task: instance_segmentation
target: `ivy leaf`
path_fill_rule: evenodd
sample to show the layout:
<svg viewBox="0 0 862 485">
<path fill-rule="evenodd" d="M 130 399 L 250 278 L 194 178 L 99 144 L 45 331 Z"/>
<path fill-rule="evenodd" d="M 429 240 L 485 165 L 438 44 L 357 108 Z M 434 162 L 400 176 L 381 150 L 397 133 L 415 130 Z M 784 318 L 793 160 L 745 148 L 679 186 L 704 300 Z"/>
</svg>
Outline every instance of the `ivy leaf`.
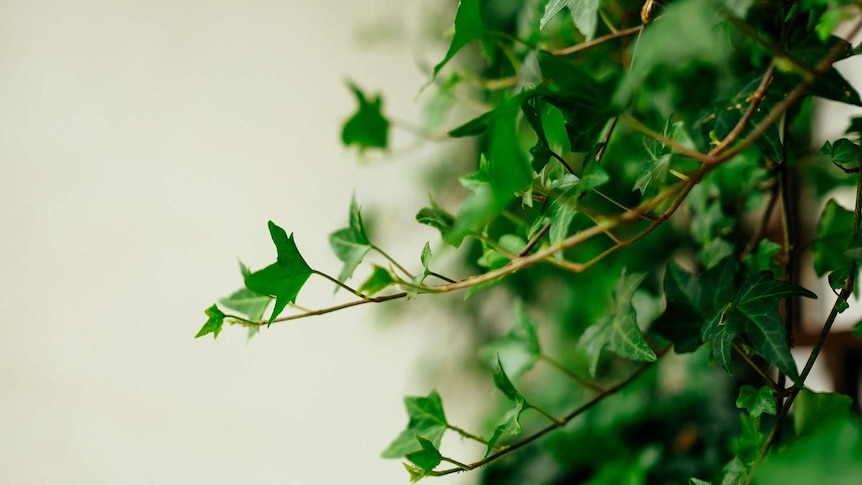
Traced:
<svg viewBox="0 0 862 485">
<path fill-rule="evenodd" d="M 415 216 L 417 222 L 433 227 L 440 231 L 441 236 L 445 238 L 455 223 L 455 217 L 437 205 L 432 198 L 430 207 L 422 208 Z"/>
<path fill-rule="evenodd" d="M 728 373 L 732 374 L 731 365 L 732 343 L 737 337 L 745 337 L 752 348 L 769 362 L 798 383 L 799 377 L 795 364 L 791 355 L 784 325 L 778 313 L 778 301 L 787 297 L 798 296 L 817 298 L 815 294 L 801 287 L 787 282 L 775 280 L 771 272 L 765 271 L 747 276 L 733 299 L 714 311 L 703 330 L 702 336 L 704 341 L 712 343 L 712 353 Z"/>
<path fill-rule="evenodd" d="M 445 416 L 441 399 L 436 390 L 432 390 L 427 397 L 405 397 L 404 401 L 409 418 L 408 426 L 400 434 L 382 453 L 382 458 L 399 458 L 423 450 L 416 438 L 416 434 L 423 437 L 432 443 L 435 447 L 439 447 L 443 434 L 449 426 Z"/>
<path fill-rule="evenodd" d="M 382 115 L 382 99 L 378 94 L 369 99 L 353 82 L 348 82 L 348 86 L 356 97 L 359 104 L 358 110 L 344 124 L 342 130 L 342 142 L 345 146 L 358 145 L 360 154 L 366 149 L 373 148 L 386 149 L 388 145 L 388 138 L 389 120 Z"/>
<path fill-rule="evenodd" d="M 422 470 L 422 474 L 418 476 L 414 476 L 411 472 L 411 482 L 417 481 L 425 476 L 441 463 L 442 457 L 436 446 L 429 440 L 415 433 L 414 437 L 421 447 L 419 451 L 408 453 L 405 457 L 417 466 L 416 467 Z"/>
<path fill-rule="evenodd" d="M 302 257 L 297 248 L 292 235 L 288 236 L 284 230 L 270 220 L 268 224 L 270 233 L 277 250 L 277 262 L 246 276 L 245 283 L 247 288 L 259 294 L 275 297 L 276 302 L 269 320 L 270 323 L 280 314 L 289 303 L 294 303 L 300 290 L 313 272 Z"/>
<path fill-rule="evenodd" d="M 219 303 L 226 307 L 239 312 L 247 316 L 249 320 L 256 321 L 261 320 L 266 309 L 272 300 L 270 296 L 257 293 L 247 288 L 243 288 L 238 290 L 226 298 L 220 299 Z"/>
<path fill-rule="evenodd" d="M 834 199 L 829 199 L 822 213 L 816 229 L 816 239 L 812 246 L 813 261 L 814 269 L 818 276 L 822 276 L 828 272 L 840 270 L 847 267 L 849 262 L 844 253 L 849 246 L 852 238 L 853 212 L 840 206 Z"/>
<path fill-rule="evenodd" d="M 354 197 L 351 201 L 349 215 L 349 226 L 338 230 L 330 234 L 329 243 L 337 257 L 345 264 L 339 275 L 338 279 L 343 282 L 350 278 L 365 256 L 373 247 L 368 238 L 363 224 L 359 207 Z"/>
<path fill-rule="evenodd" d="M 591 41 L 595 34 L 597 24 L 599 4 L 599 0 L 551 0 L 547 5 L 543 16 L 540 21 L 540 29 L 544 29 L 548 22 L 560 12 L 564 8 L 568 8 L 570 12 L 575 25 L 584 36 L 587 42 Z"/>
<path fill-rule="evenodd" d="M 506 436 L 513 436 L 519 434 L 522 430 L 519 420 L 522 412 L 530 407 L 526 400 L 514 386 L 504 370 L 502 363 L 498 355 L 497 364 L 494 373 L 494 382 L 496 387 L 508 398 L 515 404 L 502 418 L 492 437 L 488 442 L 485 456 L 488 456 L 499 439 Z"/>
<path fill-rule="evenodd" d="M 358 291 L 363 294 L 370 296 L 379 292 L 395 283 L 394 279 L 389 271 L 379 266 L 374 265 L 372 273 L 361 285 Z"/>
<path fill-rule="evenodd" d="M 535 324 L 526 311 L 522 302 L 518 299 L 515 304 L 514 319 L 514 324 L 509 333 L 482 348 L 481 353 L 486 360 L 491 362 L 495 359 L 504 364 L 512 376 L 518 378 L 530 369 L 540 357 L 541 353 Z"/>
<path fill-rule="evenodd" d="M 746 409 L 753 418 L 758 418 L 763 414 L 776 415 L 776 404 L 773 396 L 772 389 L 766 386 L 757 389 L 750 385 L 743 385 L 740 389 L 736 403 L 736 407 L 742 409 Z"/>
<path fill-rule="evenodd" d="M 204 311 L 208 318 L 206 322 L 195 336 L 197 338 L 204 336 L 210 333 L 212 333 L 215 339 L 221 331 L 225 316 L 214 303 L 213 305 Z"/>
<path fill-rule="evenodd" d="M 738 266 L 733 258 L 727 258 L 699 276 L 688 273 L 675 264 L 670 264 L 665 275 L 664 288 L 667 305 L 667 309 L 652 327 L 655 332 L 673 342 L 676 353 L 694 352 L 702 345 L 702 329 L 708 315 L 712 314 L 715 308 L 724 305 L 726 301 L 733 297 Z"/>
<path fill-rule="evenodd" d="M 526 409 L 524 401 L 516 401 L 513 407 L 508 410 L 501 418 L 491 437 L 488 441 L 484 457 L 489 456 L 500 439 L 507 437 L 516 436 L 522 433 L 522 426 L 519 421 L 521 413 Z"/>
<path fill-rule="evenodd" d="M 775 275 L 780 274 L 781 269 L 775 258 L 782 248 L 781 245 L 767 239 L 763 239 L 758 244 L 756 252 L 747 255 L 744 262 L 749 272 L 770 271 Z"/>
<path fill-rule="evenodd" d="M 830 420 L 842 418 L 850 414 L 853 401 L 850 396 L 838 393 L 816 393 L 804 388 L 794 402 L 794 428 L 798 436 L 814 433 Z"/>
<path fill-rule="evenodd" d="M 460 49 L 470 42 L 477 39 L 481 39 L 484 34 L 485 28 L 482 19 L 479 4 L 479 0 L 460 0 L 454 20 L 454 35 L 444 59 L 434 67 L 433 74 L 435 77 L 447 62 L 448 63 Z"/>
<path fill-rule="evenodd" d="M 646 274 L 627 275 L 624 269 L 618 281 L 615 293 L 615 301 L 612 313 L 604 317 L 586 329 L 580 339 L 580 343 L 584 348 L 589 360 L 590 375 L 595 377 L 601 351 L 606 348 L 623 357 L 638 361 L 655 362 L 657 358 L 644 339 L 638 327 L 636 319 L 636 313 L 631 303 L 632 297 Z"/>
</svg>

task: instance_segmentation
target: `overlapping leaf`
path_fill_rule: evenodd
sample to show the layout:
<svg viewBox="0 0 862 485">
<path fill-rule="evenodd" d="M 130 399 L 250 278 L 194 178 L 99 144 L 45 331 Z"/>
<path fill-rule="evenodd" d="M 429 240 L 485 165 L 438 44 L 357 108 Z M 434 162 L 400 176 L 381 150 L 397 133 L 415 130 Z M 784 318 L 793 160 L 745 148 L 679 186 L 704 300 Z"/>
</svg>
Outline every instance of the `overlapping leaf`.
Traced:
<svg viewBox="0 0 862 485">
<path fill-rule="evenodd" d="M 338 277 L 339 281 L 345 281 L 350 278 L 365 256 L 373 248 L 365 231 L 359 207 L 354 197 L 351 201 L 348 227 L 337 230 L 329 235 L 329 243 L 336 255 L 344 264 L 343 268 Z"/>
<path fill-rule="evenodd" d="M 530 407 L 526 400 L 514 386 L 504 370 L 502 363 L 498 358 L 494 374 L 494 378 L 495 386 L 508 398 L 513 402 L 513 407 L 508 410 L 503 416 L 500 421 L 492 436 L 488 441 L 485 456 L 489 455 L 499 440 L 505 437 L 519 435 L 522 431 L 522 427 L 520 423 L 520 416 L 522 412 Z"/>
<path fill-rule="evenodd" d="M 454 56 L 458 51 L 470 42 L 481 38 L 484 34 L 485 29 L 479 5 L 479 0 L 460 0 L 454 21 L 454 35 L 446 54 L 443 60 L 434 67 L 433 74 L 436 76 L 439 72 Z"/>
<path fill-rule="evenodd" d="M 443 435 L 448 426 L 443 407 L 442 401 L 437 391 L 433 390 L 428 396 L 422 397 L 417 396 L 405 397 L 404 401 L 409 418 L 408 426 L 399 435 L 382 453 L 383 458 L 400 458 L 412 453 L 422 451 L 423 447 L 416 438 L 417 434 L 432 443 L 434 447 L 439 447 Z"/>
<path fill-rule="evenodd" d="M 599 5 L 599 0 L 550 0 L 546 6 L 544 14 L 540 21 L 540 28 L 544 29 L 548 22 L 560 12 L 563 8 L 567 8 L 570 12 L 575 25 L 588 41 L 592 40 L 595 34 L 597 24 Z"/>
<path fill-rule="evenodd" d="M 482 348 L 483 359 L 492 364 L 498 361 L 503 364 L 509 369 L 509 373 L 516 379 L 532 368 L 535 363 L 540 357 L 541 353 L 535 324 L 526 311 L 522 302 L 516 301 L 514 315 L 514 324 L 511 330 L 504 336 L 494 341 Z"/>
<path fill-rule="evenodd" d="M 313 272 L 302 257 L 297 248 L 292 233 L 289 237 L 284 230 L 270 220 L 268 224 L 271 236 L 277 250 L 277 258 L 276 262 L 245 277 L 245 283 L 248 289 L 259 294 L 273 296 L 276 300 L 269 322 L 275 319 L 289 303 L 294 303 L 300 290 Z"/>
<path fill-rule="evenodd" d="M 604 317 L 586 329 L 580 340 L 580 342 L 588 356 L 590 374 L 595 377 L 601 351 L 607 349 L 621 356 L 632 360 L 652 362 L 656 361 L 657 357 L 654 352 L 645 341 L 637 325 L 636 314 L 630 300 L 646 274 L 635 274 L 629 275 L 624 272 L 620 276 L 615 293 L 615 301 L 612 313 Z"/>
</svg>

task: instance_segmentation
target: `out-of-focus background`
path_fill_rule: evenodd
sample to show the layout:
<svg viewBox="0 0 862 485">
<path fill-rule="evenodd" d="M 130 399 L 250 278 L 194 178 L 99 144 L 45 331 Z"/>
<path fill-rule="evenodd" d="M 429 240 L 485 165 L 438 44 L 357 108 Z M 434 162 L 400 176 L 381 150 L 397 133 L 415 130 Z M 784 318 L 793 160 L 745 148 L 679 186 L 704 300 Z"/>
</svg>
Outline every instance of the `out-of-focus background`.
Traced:
<svg viewBox="0 0 862 485">
<path fill-rule="evenodd" d="M 363 166 L 339 142 L 340 126 L 356 105 L 344 82 L 349 77 L 369 91 L 386 93 L 385 110 L 395 118 L 418 119 L 417 93 L 428 77 L 417 68 L 417 59 L 434 61 L 443 53 L 422 51 L 415 42 L 429 15 L 421 1 L 146 0 L 0 0 L 0 203 L 2 276 L 0 290 L 0 484 L 236 484 L 406 483 L 408 476 L 397 461 L 382 460 L 378 455 L 406 424 L 402 395 L 423 395 L 445 383 L 434 371 L 441 348 L 458 348 L 458 328 L 409 306 L 388 323 L 369 306 L 271 328 L 247 343 L 244 329 L 227 326 L 217 340 L 192 338 L 206 318 L 202 310 L 242 285 L 236 259 L 258 269 L 274 260 L 275 252 L 265 226 L 270 218 L 295 235 L 300 249 L 311 265 L 337 275 L 340 266 L 327 245 L 327 234 L 345 224 L 351 192 L 379 221 L 381 239 L 397 258 L 418 267 L 418 253 L 434 233 L 411 220 L 427 196 L 419 187 L 431 158 L 413 150 L 400 157 L 375 157 Z M 333 302 L 332 285 L 314 280 L 299 296 L 312 306 Z M 447 412 L 462 423 L 475 413 L 462 402 Z M 460 476 L 434 483 L 472 483 L 476 477 Z"/>
</svg>

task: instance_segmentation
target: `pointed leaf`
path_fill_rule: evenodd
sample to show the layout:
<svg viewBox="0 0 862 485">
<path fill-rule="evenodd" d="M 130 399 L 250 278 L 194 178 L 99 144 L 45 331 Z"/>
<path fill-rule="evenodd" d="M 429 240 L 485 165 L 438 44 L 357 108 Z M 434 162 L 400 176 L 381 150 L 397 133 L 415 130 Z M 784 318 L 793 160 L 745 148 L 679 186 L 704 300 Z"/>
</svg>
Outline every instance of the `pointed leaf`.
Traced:
<svg viewBox="0 0 862 485">
<path fill-rule="evenodd" d="M 840 206 L 834 199 L 829 199 L 822 213 L 816 229 L 816 239 L 812 246 L 813 261 L 815 271 L 819 277 L 831 271 L 837 271 L 848 267 L 849 261 L 844 253 L 850 245 L 853 233 L 853 212 Z"/>
<path fill-rule="evenodd" d="M 491 437 L 488 441 L 486 448 L 485 457 L 491 454 L 496 444 L 503 438 L 517 436 L 522 432 L 522 427 L 519 420 L 522 413 L 526 409 L 526 403 L 521 400 L 515 402 L 513 407 L 508 410 L 501 418 Z"/>
<path fill-rule="evenodd" d="M 592 40 L 595 34 L 597 24 L 599 4 L 599 0 L 550 0 L 545 8 L 545 12 L 540 21 L 540 28 L 544 29 L 548 22 L 560 12 L 564 7 L 569 9 L 575 25 L 588 41 Z"/>
<path fill-rule="evenodd" d="M 494 382 L 496 387 L 508 398 L 514 402 L 526 402 L 523 396 L 519 393 L 510 380 L 504 370 L 499 357 L 497 361 L 497 366 L 494 372 Z"/>
<path fill-rule="evenodd" d="M 742 409 L 746 409 L 753 418 L 758 418 L 763 414 L 776 415 L 776 404 L 772 389 L 766 386 L 757 389 L 750 385 L 744 385 L 740 390 L 736 403 L 736 407 Z"/>
<path fill-rule="evenodd" d="M 415 481 L 425 476 L 440 464 L 442 457 L 436 446 L 432 442 L 418 434 L 414 434 L 415 440 L 420 444 L 421 450 L 406 455 L 406 458 L 423 471 L 422 475 L 415 478 L 411 477 L 411 481 Z"/>
<path fill-rule="evenodd" d="M 417 222 L 421 224 L 428 225 L 439 230 L 442 237 L 446 237 L 453 226 L 455 221 L 454 216 L 438 206 L 432 198 L 430 207 L 422 208 L 415 216 Z"/>
<path fill-rule="evenodd" d="M 226 307 L 239 312 L 247 316 L 249 320 L 256 321 L 261 320 L 266 309 L 272 300 L 270 296 L 257 293 L 247 288 L 243 288 L 238 290 L 226 298 L 220 299 L 219 303 Z"/>
<path fill-rule="evenodd" d="M 369 99 L 354 83 L 348 81 L 348 86 L 354 94 L 359 104 L 358 110 L 344 124 L 342 130 L 342 142 L 345 146 L 358 145 L 360 154 L 367 149 L 372 148 L 387 149 L 388 143 L 389 121 L 382 115 L 382 100 L 380 96 L 374 96 Z"/>
<path fill-rule="evenodd" d="M 541 355 L 535 324 L 527 313 L 522 302 L 518 300 L 515 305 L 515 321 L 513 327 L 507 335 L 494 341 L 482 348 L 481 353 L 486 361 L 492 364 L 496 360 L 504 364 L 512 377 L 517 378 L 532 368 L 535 363 Z"/>
<path fill-rule="evenodd" d="M 313 272 L 299 253 L 293 238 L 293 233 L 289 237 L 284 230 L 269 220 L 269 229 L 278 254 L 276 262 L 260 270 L 250 274 L 245 279 L 245 284 L 251 290 L 257 293 L 275 297 L 276 302 L 269 320 L 270 324 L 278 316 L 289 303 L 294 303 L 300 290 Z"/>
<path fill-rule="evenodd" d="M 394 279 L 389 271 L 379 266 L 375 265 L 371 275 L 363 282 L 358 291 L 363 294 L 370 296 L 375 294 L 395 283 Z"/>
<path fill-rule="evenodd" d="M 421 450 L 421 446 L 414 436 L 421 436 L 433 443 L 435 447 L 439 447 L 443 434 L 448 427 L 441 398 L 434 389 L 427 397 L 405 397 L 404 401 L 409 418 L 408 426 L 382 453 L 383 458 L 399 458 Z"/>
<path fill-rule="evenodd" d="M 453 38 L 444 59 L 434 67 L 433 74 L 435 77 L 443 67 L 460 49 L 473 40 L 479 39 L 483 36 L 485 28 L 481 17 L 481 13 L 479 5 L 479 0 L 460 0 L 455 16 L 454 23 L 455 30 Z"/>
<path fill-rule="evenodd" d="M 343 268 L 339 275 L 338 279 L 343 282 L 350 278 L 367 253 L 371 250 L 372 246 L 365 231 L 361 216 L 360 209 L 354 197 L 351 201 L 348 227 L 340 229 L 330 234 L 329 239 L 330 245 L 336 255 L 344 264 Z"/>
<path fill-rule="evenodd" d="M 615 301 L 614 308 L 611 314 L 604 317 L 586 329 L 580 339 L 580 344 L 584 347 L 589 359 L 590 374 L 595 377 L 601 351 L 606 348 L 621 356 L 633 360 L 651 362 L 657 361 L 657 357 L 644 339 L 637 324 L 635 311 L 631 304 L 631 298 L 646 274 L 639 274 L 627 275 L 624 269 L 620 276 L 615 293 Z"/>
<path fill-rule="evenodd" d="M 196 333 L 195 338 L 201 337 L 210 333 L 212 333 L 215 339 L 221 331 L 225 316 L 214 303 L 212 306 L 205 310 L 205 314 L 207 315 L 208 319 L 197 334 Z"/>
</svg>

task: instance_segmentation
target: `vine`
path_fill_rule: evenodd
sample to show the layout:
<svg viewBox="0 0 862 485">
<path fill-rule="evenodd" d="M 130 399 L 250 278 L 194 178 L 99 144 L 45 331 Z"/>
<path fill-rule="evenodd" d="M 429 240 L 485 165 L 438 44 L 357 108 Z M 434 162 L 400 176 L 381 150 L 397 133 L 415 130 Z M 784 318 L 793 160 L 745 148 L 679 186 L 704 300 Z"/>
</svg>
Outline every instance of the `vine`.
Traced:
<svg viewBox="0 0 862 485">
<path fill-rule="evenodd" d="M 350 203 L 347 226 L 332 233 L 328 240 L 343 266 L 337 277 L 307 264 L 291 234 L 269 221 L 277 261 L 256 272 L 242 266 L 245 287 L 206 310 L 207 320 L 196 336 L 218 335 L 225 323 L 257 328 L 366 305 L 462 291 L 468 296 L 495 291 L 515 296 L 515 323 L 510 333 L 487 343 L 481 353 L 508 405 L 487 435 L 448 422 L 439 393 L 405 399 L 410 422 L 382 456 L 403 459 L 412 480 L 484 468 L 490 482 L 496 462 L 563 428 L 577 435 L 601 403 L 617 416 L 611 397 L 625 392 L 660 400 L 660 408 L 673 409 L 682 397 L 663 391 L 658 370 L 669 354 L 705 377 L 687 382 L 687 413 L 699 414 L 692 432 L 644 445 L 634 438 L 619 459 L 605 455 L 591 463 L 566 462 L 559 473 L 593 483 L 689 479 L 691 483 L 772 483 L 798 466 L 817 468 L 798 456 L 817 457 L 816 446 L 841 433 L 857 437 L 847 442 L 841 465 L 859 473 L 862 467 L 862 425 L 848 413 L 855 395 L 811 392 L 805 385 L 839 314 L 849 308 L 862 255 L 862 146 L 862 118 L 852 118 L 846 137 L 826 143 L 815 156 L 808 145 L 813 97 L 862 106 L 862 98 L 833 65 L 858 53 L 846 39 L 831 34 L 842 20 L 850 20 L 844 36 L 852 41 L 862 29 L 862 3 L 838 0 L 682 0 L 670 2 L 559 0 L 498 3 L 462 0 L 455 13 L 454 33 L 445 56 L 430 72 L 432 89 L 456 100 L 480 86 L 480 104 L 490 110 L 449 130 L 446 139 L 474 137 L 478 155 L 474 171 L 458 178 L 468 193 L 454 214 L 433 202 L 418 212 L 416 221 L 439 230 L 442 241 L 472 258 L 470 277 L 453 277 L 435 268 L 430 242 L 425 244 L 416 273 L 371 241 L 355 197 Z M 801 320 L 797 299 L 818 297 L 801 285 L 805 271 L 827 277 L 836 298 L 800 373 L 790 351 Z M 382 100 L 351 84 L 359 109 L 343 126 L 342 143 L 364 150 L 386 149 L 392 124 L 382 110 Z M 855 207 L 849 211 L 830 199 L 813 235 L 802 234 L 797 186 L 817 178 L 820 192 L 855 184 Z M 295 304 L 302 288 L 312 276 L 326 279 L 353 298 L 324 308 L 308 309 Z M 553 406 L 541 405 L 543 385 L 519 381 L 539 361 L 575 386 Z M 725 387 L 739 422 L 723 422 L 717 439 L 706 436 L 716 417 L 695 412 L 716 398 L 706 382 Z M 441 454 L 441 438 L 449 430 L 485 449 L 481 458 L 466 460 Z M 482 64 L 450 66 L 469 45 L 481 47 Z M 553 321 L 551 351 L 540 345 L 538 320 Z M 547 422 L 525 433 L 520 419 L 526 411 Z M 800 268 L 804 240 L 812 236 L 812 268 Z M 369 275 L 358 287 L 346 283 L 361 266 Z M 671 413 L 662 416 L 662 432 L 680 426 Z M 685 440 L 696 439 L 713 450 L 699 454 Z M 661 463 L 683 459 L 683 472 Z M 643 406 L 641 421 L 648 424 L 649 406 Z M 724 378 L 708 373 L 723 368 Z M 369 263 L 375 253 L 381 264 Z"/>
</svg>

